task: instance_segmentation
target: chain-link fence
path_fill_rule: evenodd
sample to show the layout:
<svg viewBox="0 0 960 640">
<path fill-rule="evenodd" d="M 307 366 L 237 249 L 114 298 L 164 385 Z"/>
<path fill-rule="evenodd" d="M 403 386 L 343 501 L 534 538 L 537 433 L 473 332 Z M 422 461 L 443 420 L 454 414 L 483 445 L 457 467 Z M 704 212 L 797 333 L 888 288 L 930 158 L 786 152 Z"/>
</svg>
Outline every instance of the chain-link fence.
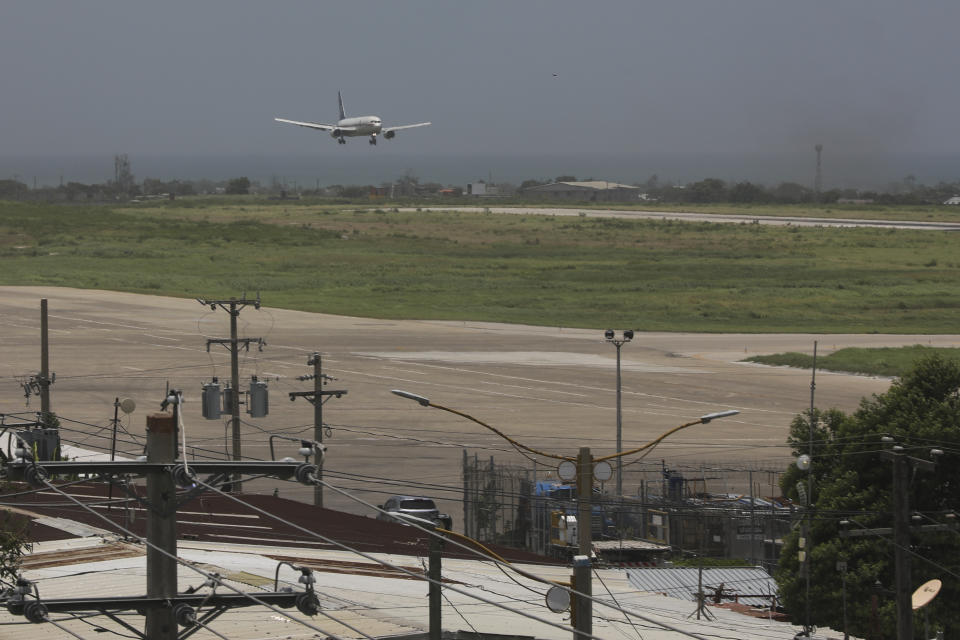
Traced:
<svg viewBox="0 0 960 640">
<path fill-rule="evenodd" d="M 795 513 L 793 506 L 780 498 L 779 479 L 783 470 L 764 465 L 734 467 L 728 464 L 703 462 L 670 466 L 665 461 L 624 464 L 623 496 L 615 496 L 613 480 L 593 485 L 591 531 L 594 540 L 648 540 L 681 551 L 707 556 L 744 558 L 756 564 L 774 565 L 779 555 L 780 540 L 788 530 Z M 466 535 L 485 542 L 492 542 L 549 555 L 562 555 L 577 546 L 563 532 L 565 519 L 576 518 L 576 486 L 558 479 L 556 467 L 531 462 L 528 466 L 497 463 L 494 457 L 483 457 L 463 451 L 464 528 Z"/>
</svg>

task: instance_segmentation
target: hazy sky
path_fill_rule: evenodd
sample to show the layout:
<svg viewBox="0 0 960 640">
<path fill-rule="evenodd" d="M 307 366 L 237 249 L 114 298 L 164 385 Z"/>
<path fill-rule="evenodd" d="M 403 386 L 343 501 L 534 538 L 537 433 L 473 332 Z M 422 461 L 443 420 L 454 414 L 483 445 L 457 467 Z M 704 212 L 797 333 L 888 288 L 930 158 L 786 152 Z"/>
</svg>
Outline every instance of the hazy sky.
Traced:
<svg viewBox="0 0 960 640">
<path fill-rule="evenodd" d="M 149 154 L 370 154 L 390 145 L 391 151 L 415 154 L 626 152 L 783 152 L 820 142 L 836 152 L 956 152 L 958 138 L 960 1 L 752 0 L 507 1 L 255 2 L 218 0 L 165 2 L 5 0 L 0 15 L 0 75 L 4 82 L 0 112 L 1 155 L 110 153 Z M 351 140 L 345 149 L 323 134 L 273 122 L 274 116 L 328 122 L 336 119 L 337 88 L 343 91 L 348 115 L 379 114 L 388 125 L 433 120 L 434 126 L 401 134 L 373 150 L 361 139 Z"/>
</svg>

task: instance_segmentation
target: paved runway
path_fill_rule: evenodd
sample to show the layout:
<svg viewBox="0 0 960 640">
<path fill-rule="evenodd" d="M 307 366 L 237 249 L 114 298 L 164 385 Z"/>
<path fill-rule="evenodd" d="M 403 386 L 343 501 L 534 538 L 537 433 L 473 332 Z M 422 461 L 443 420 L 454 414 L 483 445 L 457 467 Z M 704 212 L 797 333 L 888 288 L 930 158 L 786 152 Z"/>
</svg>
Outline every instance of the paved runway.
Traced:
<svg viewBox="0 0 960 640">
<path fill-rule="evenodd" d="M 878 220 L 847 218 L 824 218 L 793 216 L 773 216 L 738 214 L 619 210 L 615 209 L 592 209 L 529 207 L 461 207 L 446 207 L 404 208 L 399 210 L 407 212 L 420 210 L 429 211 L 457 211 L 480 212 L 487 211 L 498 214 L 572 216 L 635 219 L 678 220 L 690 222 L 704 222 L 734 224 L 757 224 L 781 226 L 820 227 L 862 227 L 941 231 L 960 231 L 960 223 L 932 221 L 912 221 Z"/>
<path fill-rule="evenodd" d="M 314 411 L 305 400 L 288 401 L 288 393 L 313 388 L 296 377 L 312 372 L 306 361 L 313 350 L 323 353 L 324 371 L 338 379 L 327 388 L 346 389 L 349 394 L 324 405 L 324 421 L 329 425 L 327 479 L 376 504 L 389 493 L 426 493 L 441 498 L 441 507 L 460 519 L 457 490 L 463 453 L 533 468 L 496 435 L 467 420 L 391 395 L 390 389 L 404 389 L 479 418 L 532 447 L 567 455 L 587 445 L 597 454 L 612 453 L 616 441 L 615 349 L 602 340 L 602 331 L 465 322 L 396 321 L 345 317 L 272 309 L 267 298 L 262 309 L 244 308 L 239 317 L 240 337 L 264 337 L 267 347 L 241 354 L 241 388 L 255 375 L 270 383 L 270 415 L 259 420 L 244 416 L 243 455 L 267 459 L 269 433 L 311 437 Z M 206 350 L 206 339 L 229 337 L 229 316 L 191 300 L 100 291 L 36 287 L 0 287 L 0 414 L 37 411 L 40 399 L 32 396 L 28 407 L 19 383 L 40 369 L 40 298 L 49 299 L 51 369 L 57 376 L 52 389 L 52 408 L 63 420 L 64 436 L 86 447 L 109 447 L 114 398 L 131 397 L 138 409 L 121 423 L 119 452 L 130 457 L 141 454 L 146 414 L 159 410 L 167 385 L 184 390 L 187 446 L 220 457 L 229 449 L 227 420 L 207 421 L 200 416 L 200 385 L 214 376 L 229 380 L 229 353 L 218 344 Z M 810 405 L 810 372 L 738 363 L 748 355 L 793 351 L 810 352 L 816 339 L 821 354 L 847 346 L 960 345 L 960 336 L 638 333 L 634 341 L 623 347 L 623 447 L 637 447 L 673 427 L 715 410 L 738 409 L 741 415 L 676 433 L 623 479 L 628 493 L 644 478 L 654 479 L 661 460 L 673 468 L 782 468 L 791 460 L 784 443 L 791 419 Z M 890 380 L 822 372 L 817 374 L 816 405 L 854 410 L 863 396 L 885 391 Z M 311 489 L 262 479 L 244 489 L 310 501 Z M 367 514 L 361 504 L 328 491 L 325 506 Z M 729 490 L 722 473 L 714 473 L 708 491 Z M 278 456 L 296 455 L 295 444 L 277 440 Z M 418 482 L 450 488 L 421 488 Z M 397 481 L 388 488 L 378 478 Z M 541 478 L 550 469 L 539 464 Z"/>
</svg>

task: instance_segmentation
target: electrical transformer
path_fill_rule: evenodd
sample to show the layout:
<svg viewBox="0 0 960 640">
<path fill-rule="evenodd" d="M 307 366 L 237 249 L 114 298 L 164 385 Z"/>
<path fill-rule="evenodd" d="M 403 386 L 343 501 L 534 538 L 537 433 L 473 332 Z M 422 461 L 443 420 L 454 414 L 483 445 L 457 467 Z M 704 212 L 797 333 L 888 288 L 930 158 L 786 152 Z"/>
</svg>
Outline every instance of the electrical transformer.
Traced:
<svg viewBox="0 0 960 640">
<path fill-rule="evenodd" d="M 203 417 L 209 420 L 216 420 L 220 418 L 222 412 L 220 403 L 221 401 L 221 387 L 216 377 L 210 383 L 202 384 L 202 413 Z"/>
<path fill-rule="evenodd" d="M 223 390 L 222 397 L 222 413 L 232 415 L 232 403 L 233 391 L 228 382 Z"/>
<path fill-rule="evenodd" d="M 265 417 L 268 413 L 268 394 L 267 383 L 263 381 L 258 381 L 256 376 L 252 376 L 249 389 L 249 395 L 248 412 L 251 417 Z"/>
</svg>

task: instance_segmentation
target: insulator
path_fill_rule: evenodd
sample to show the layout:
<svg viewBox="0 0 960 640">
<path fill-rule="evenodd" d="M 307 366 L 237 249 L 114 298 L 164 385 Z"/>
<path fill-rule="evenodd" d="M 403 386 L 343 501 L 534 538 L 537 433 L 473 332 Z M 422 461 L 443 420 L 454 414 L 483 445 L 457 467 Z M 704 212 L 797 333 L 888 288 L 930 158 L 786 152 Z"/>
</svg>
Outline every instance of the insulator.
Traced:
<svg viewBox="0 0 960 640">
<path fill-rule="evenodd" d="M 319 469 L 316 465 L 303 463 L 296 468 L 295 475 L 297 481 L 303 484 L 313 484 Z"/>
<path fill-rule="evenodd" d="M 31 623 L 41 623 L 47 621 L 48 617 L 48 609 L 43 603 L 37 600 L 30 600 L 25 603 L 23 607 L 23 614 Z"/>
<path fill-rule="evenodd" d="M 310 592 L 304 592 L 297 596 L 295 603 L 298 610 L 302 613 L 309 616 L 314 616 L 319 612 L 320 606 L 319 600 L 311 590 Z"/>
<path fill-rule="evenodd" d="M 30 465 L 24 469 L 24 478 L 31 486 L 38 487 L 42 487 L 46 485 L 49 475 L 44 468 L 34 465 Z"/>
<path fill-rule="evenodd" d="M 196 613 L 193 607 L 185 603 L 178 603 L 173 608 L 173 613 L 178 625 L 185 627 L 191 627 L 196 625 L 197 623 Z"/>
<path fill-rule="evenodd" d="M 186 464 L 179 464 L 174 466 L 171 470 L 172 475 L 175 482 L 178 486 L 185 488 L 189 488 L 195 485 L 196 474 L 193 469 L 188 468 Z"/>
</svg>

